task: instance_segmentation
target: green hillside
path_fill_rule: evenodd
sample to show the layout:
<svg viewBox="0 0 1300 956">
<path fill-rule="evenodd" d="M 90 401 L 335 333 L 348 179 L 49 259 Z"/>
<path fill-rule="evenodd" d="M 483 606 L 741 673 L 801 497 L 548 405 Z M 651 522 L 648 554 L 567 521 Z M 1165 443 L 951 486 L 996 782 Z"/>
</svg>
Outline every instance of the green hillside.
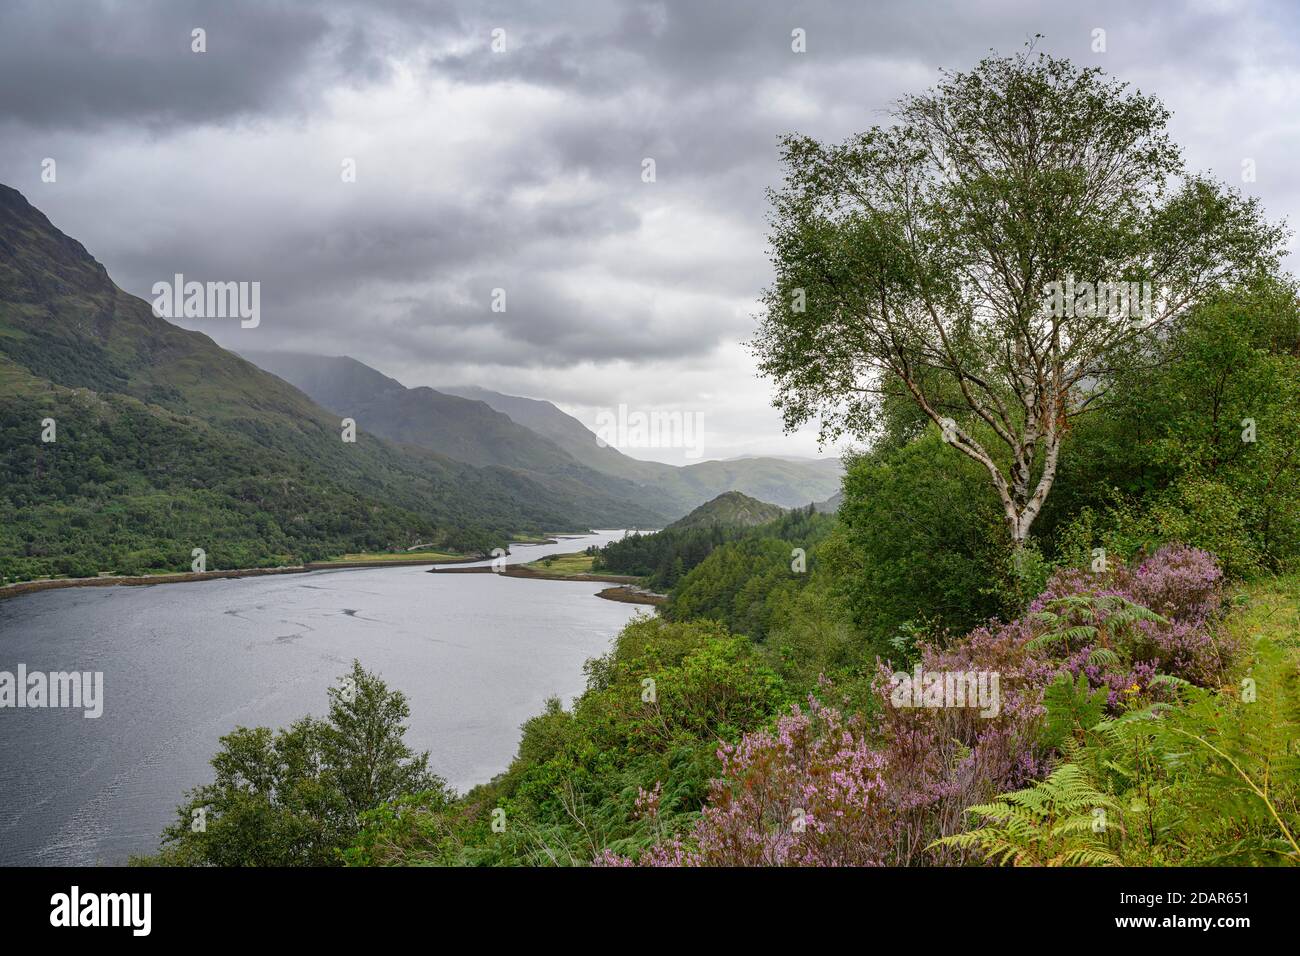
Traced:
<svg viewBox="0 0 1300 956">
<path fill-rule="evenodd" d="M 768 523 L 780 517 L 786 509 L 756 499 L 737 491 L 730 491 L 722 494 L 691 511 L 687 516 L 671 524 L 669 528 L 680 529 L 706 527 L 714 525 L 737 526 L 754 526 Z"/>
<path fill-rule="evenodd" d="M 417 446 L 472 465 L 505 467 L 522 472 L 555 495 L 567 500 L 593 525 L 615 527 L 660 525 L 670 516 L 656 510 L 636 484 L 583 465 L 559 446 L 482 402 L 451 395 L 426 387 L 410 388 L 349 357 L 329 357 L 295 353 L 250 351 L 244 353 L 249 360 L 298 388 L 323 407 L 355 419 L 359 425 L 388 440 Z"/>
<path fill-rule="evenodd" d="M 607 518 L 606 512 L 504 467 L 476 468 L 429 451 L 386 443 L 360 425 L 355 444 L 342 442 L 339 417 L 314 404 L 306 395 L 197 333 L 181 329 L 154 315 L 149 304 L 120 290 L 82 245 L 59 231 L 15 190 L 0 185 L 0 512 L 0 575 L 11 580 L 54 574 L 188 569 L 192 547 L 204 547 L 210 568 L 280 563 L 346 552 L 429 543 L 448 548 L 481 548 L 514 532 L 584 528 Z M 41 442 L 42 421 L 56 421 L 56 442 Z"/>
</svg>

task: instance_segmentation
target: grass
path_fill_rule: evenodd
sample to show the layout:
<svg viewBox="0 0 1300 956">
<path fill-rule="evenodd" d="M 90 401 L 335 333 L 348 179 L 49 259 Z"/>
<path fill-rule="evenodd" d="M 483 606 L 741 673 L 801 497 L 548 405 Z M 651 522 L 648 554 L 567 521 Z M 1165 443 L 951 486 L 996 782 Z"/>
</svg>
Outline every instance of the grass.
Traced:
<svg viewBox="0 0 1300 956">
<path fill-rule="evenodd" d="M 350 553 L 320 563 L 348 562 L 352 563 L 361 562 L 380 563 L 396 561 L 445 561 L 461 559 L 467 556 L 458 553 L 435 551 L 404 551 L 400 552 L 384 552 Z"/>
<path fill-rule="evenodd" d="M 54 387 L 48 385 L 0 352 L 0 391 L 7 395 L 38 395 L 44 392 L 54 392 Z M 8 336 L 16 338 L 26 336 L 0 324 L 0 336 Z M 59 388 L 59 392 L 66 394 L 69 390 Z"/>
<path fill-rule="evenodd" d="M 523 565 L 525 568 L 558 576 L 565 576 L 587 574 L 592 574 L 593 556 L 579 552 L 577 553 L 551 555 Z"/>
<path fill-rule="evenodd" d="M 1267 637 L 1282 645 L 1297 646 L 1300 642 L 1300 573 L 1261 579 L 1247 584 L 1242 596 L 1246 603 L 1230 620 L 1228 627 L 1252 642 L 1259 637 Z"/>
</svg>

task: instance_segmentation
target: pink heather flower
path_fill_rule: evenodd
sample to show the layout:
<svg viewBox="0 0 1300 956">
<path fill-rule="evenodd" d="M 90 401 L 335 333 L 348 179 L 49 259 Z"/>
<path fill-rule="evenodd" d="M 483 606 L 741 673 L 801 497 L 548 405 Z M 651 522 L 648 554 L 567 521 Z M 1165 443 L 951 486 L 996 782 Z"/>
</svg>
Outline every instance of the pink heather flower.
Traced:
<svg viewBox="0 0 1300 956">
<path fill-rule="evenodd" d="M 641 865 L 889 865 L 921 862 L 960 863 L 961 858 L 949 849 L 929 856 L 924 849 L 936 838 L 960 830 L 966 807 L 1046 776 L 1056 757 L 1041 742 L 1044 690 L 1060 675 L 1085 675 L 1091 688 L 1104 688 L 1112 712 L 1173 692 L 1151 686 L 1157 674 L 1173 674 L 1194 683 L 1213 685 L 1239 651 L 1215 627 L 1224 607 L 1223 574 L 1211 554 L 1176 544 L 1161 549 L 1134 568 L 1120 566 L 1100 575 L 1072 569 L 1058 570 L 1021 619 L 977 629 L 946 647 L 923 643 L 918 649 L 924 671 L 992 671 L 1000 676 L 1001 704 L 997 715 L 987 719 L 971 708 L 897 708 L 890 705 L 890 662 L 879 661 L 875 685 L 879 717 L 871 727 L 858 716 L 847 717 L 810 695 L 806 712 L 796 705 L 772 729 L 746 733 L 737 743 L 721 743 L 717 752 L 722 767 L 699 819 L 690 833 L 657 844 L 638 858 Z M 1159 613 L 1168 623 L 1142 622 L 1130 632 L 1117 664 L 1094 661 L 1095 646 L 1076 647 L 1062 657 L 1062 648 L 1027 647 L 1045 625 L 1034 616 L 1054 599 L 1069 595 L 1117 595 Z M 638 797 L 637 806 L 658 810 L 658 786 Z M 607 851 L 596 860 L 598 865 L 628 865 L 632 862 Z M 832 687 L 823 676 L 818 691 L 830 700 Z"/>
</svg>

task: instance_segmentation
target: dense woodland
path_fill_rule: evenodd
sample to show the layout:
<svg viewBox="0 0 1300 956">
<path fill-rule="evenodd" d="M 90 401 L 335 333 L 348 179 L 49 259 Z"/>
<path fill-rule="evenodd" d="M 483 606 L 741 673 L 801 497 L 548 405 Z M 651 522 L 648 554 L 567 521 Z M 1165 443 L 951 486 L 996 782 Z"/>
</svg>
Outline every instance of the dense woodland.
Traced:
<svg viewBox="0 0 1300 956">
<path fill-rule="evenodd" d="M 772 521 L 757 526 L 721 523 L 674 525 L 656 533 L 630 533 L 594 552 L 593 570 L 644 577 L 648 585 L 657 589 L 670 589 L 723 544 L 744 539 L 771 538 L 806 544 L 830 526 L 830 522 L 811 505 L 803 509 L 795 509 Z M 785 565 L 791 562 L 788 554 Z"/>
</svg>

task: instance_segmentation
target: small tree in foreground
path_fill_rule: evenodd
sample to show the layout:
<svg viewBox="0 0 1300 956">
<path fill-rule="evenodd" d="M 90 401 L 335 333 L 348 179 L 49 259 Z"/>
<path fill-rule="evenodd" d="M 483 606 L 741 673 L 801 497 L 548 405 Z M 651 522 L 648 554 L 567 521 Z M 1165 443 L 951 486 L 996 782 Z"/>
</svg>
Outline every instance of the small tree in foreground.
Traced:
<svg viewBox="0 0 1300 956">
<path fill-rule="evenodd" d="M 1069 421 L 1098 403 L 1117 369 L 1140 361 L 1166 328 L 1207 295 L 1276 269 L 1285 230 L 1265 223 L 1258 203 L 1186 169 L 1165 130 L 1169 114 L 1158 100 L 1068 61 L 1026 52 L 1016 57 L 987 57 L 968 73 L 946 74 L 935 90 L 900 101 L 893 126 L 874 128 L 836 147 L 798 136 L 783 138 L 786 184 L 773 193 L 770 240 L 776 276 L 754 346 L 764 373 L 772 377 L 788 429 L 820 417 L 823 440 L 874 435 L 890 402 L 912 402 L 955 448 L 984 467 L 997 493 L 1013 545 L 1023 544 L 1052 487 Z"/>
<path fill-rule="evenodd" d="M 160 855 L 140 862 L 170 865 L 263 866 L 313 866 L 342 864 L 342 853 L 360 829 L 362 815 L 416 796 L 440 805 L 450 796 L 442 780 L 427 770 L 428 753 L 414 753 L 403 741 L 409 709 L 403 693 L 389 690 L 384 682 L 354 661 L 350 672 L 328 691 L 330 704 L 327 720 L 305 717 L 274 734 L 268 727 L 240 728 L 221 738 L 221 748 L 211 761 L 216 780 L 192 790 L 178 810 L 178 821 L 164 831 Z"/>
</svg>

